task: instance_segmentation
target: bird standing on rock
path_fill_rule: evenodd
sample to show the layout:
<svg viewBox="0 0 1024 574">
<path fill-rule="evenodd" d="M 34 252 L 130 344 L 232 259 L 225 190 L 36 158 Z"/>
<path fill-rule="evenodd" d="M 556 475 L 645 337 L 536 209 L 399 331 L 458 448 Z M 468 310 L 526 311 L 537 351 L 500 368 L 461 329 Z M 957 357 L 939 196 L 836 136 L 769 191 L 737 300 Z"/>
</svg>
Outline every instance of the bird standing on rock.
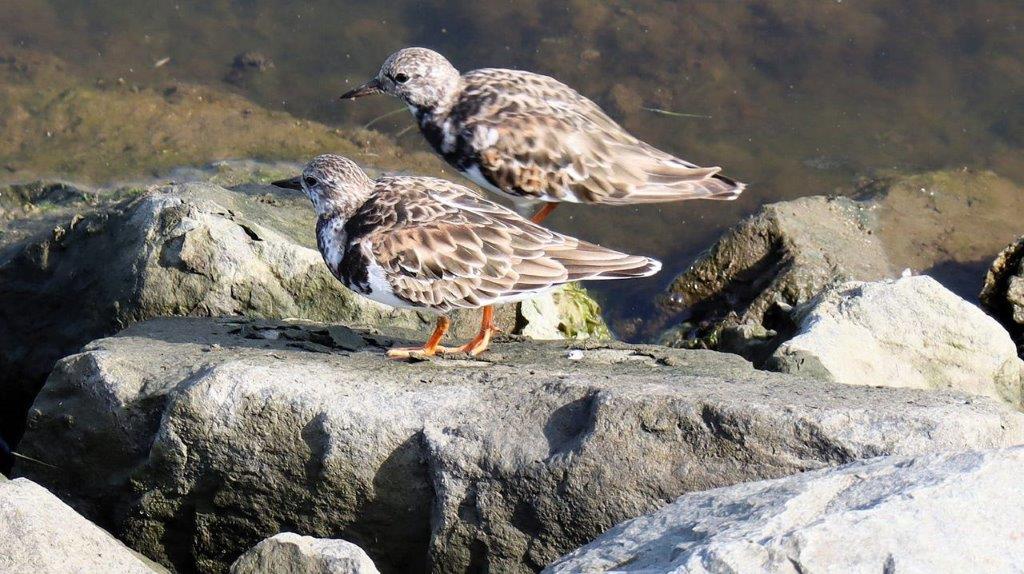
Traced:
<svg viewBox="0 0 1024 574">
<path fill-rule="evenodd" d="M 390 349 L 388 356 L 402 359 L 416 353 L 432 355 L 440 351 L 465 352 L 475 356 L 486 349 L 495 330 L 491 305 L 524 300 L 568 282 L 595 279 L 618 279 L 649 276 L 660 270 L 660 263 L 650 258 L 621 253 L 542 228 L 501 205 L 482 198 L 471 190 L 442 179 L 419 177 L 383 177 L 373 181 L 350 159 L 328 154 L 315 157 L 296 178 L 274 182 L 273 186 L 302 191 L 310 198 L 317 214 L 317 240 L 321 254 L 333 274 L 350 289 L 380 303 L 396 307 L 428 310 L 439 314 L 435 330 L 423 347 Z M 439 345 L 450 323 L 443 314 L 457 308 L 484 308 L 480 331 L 471 342 L 452 350 Z"/>
<path fill-rule="evenodd" d="M 402 99 L 412 111 L 425 138 L 447 162 L 484 189 L 505 194 L 520 202 L 547 202 L 532 218 L 540 223 L 560 202 L 591 203 L 617 205 L 665 202 L 693 199 L 735 200 L 745 185 L 720 174 L 720 167 L 700 167 L 675 157 L 633 137 L 592 102 L 568 86 L 548 76 L 510 69 L 479 69 L 462 74 L 439 53 L 423 48 L 405 48 L 389 56 L 374 79 L 342 95 L 342 99 L 353 99 L 382 92 Z"/>
</svg>

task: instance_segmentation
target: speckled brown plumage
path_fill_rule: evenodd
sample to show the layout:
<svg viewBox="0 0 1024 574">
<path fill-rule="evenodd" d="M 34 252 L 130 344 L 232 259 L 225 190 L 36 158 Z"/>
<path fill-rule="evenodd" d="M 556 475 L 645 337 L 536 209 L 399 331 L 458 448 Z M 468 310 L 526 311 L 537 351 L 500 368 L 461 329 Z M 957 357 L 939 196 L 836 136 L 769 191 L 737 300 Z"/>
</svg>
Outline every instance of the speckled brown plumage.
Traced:
<svg viewBox="0 0 1024 574">
<path fill-rule="evenodd" d="M 700 167 L 657 149 L 633 137 L 590 100 L 553 78 L 524 71 L 504 69 L 480 69 L 461 74 L 438 53 L 421 48 L 408 48 L 389 57 L 375 80 L 345 95 L 352 97 L 383 91 L 401 98 L 410 106 L 426 139 L 452 166 L 483 187 L 523 200 L 616 204 L 652 203 L 693 199 L 736 199 L 745 186 L 720 174 L 720 167 Z"/>
<path fill-rule="evenodd" d="M 523 299 L 571 281 L 639 277 L 657 273 L 661 264 L 649 258 L 625 254 L 551 231 L 532 223 L 505 207 L 480 197 L 467 188 L 442 179 L 418 177 L 383 177 L 371 182 L 351 161 L 337 156 L 320 156 L 305 169 L 301 177 L 277 184 L 305 191 L 318 211 L 318 241 L 322 255 L 334 274 L 348 287 L 372 299 L 396 306 L 427 309 L 441 313 L 460 308 L 472 308 Z"/>
</svg>

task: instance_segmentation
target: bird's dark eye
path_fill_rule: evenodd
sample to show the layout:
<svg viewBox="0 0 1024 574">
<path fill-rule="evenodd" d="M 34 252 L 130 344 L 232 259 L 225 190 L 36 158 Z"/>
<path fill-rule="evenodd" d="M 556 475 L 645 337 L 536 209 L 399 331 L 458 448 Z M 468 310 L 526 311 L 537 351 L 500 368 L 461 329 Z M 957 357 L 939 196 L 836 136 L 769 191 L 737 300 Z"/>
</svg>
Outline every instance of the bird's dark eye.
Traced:
<svg viewBox="0 0 1024 574">
<path fill-rule="evenodd" d="M 404 73 L 397 73 L 394 77 L 394 79 L 397 83 L 402 84 L 406 83 L 409 79 L 408 75 Z"/>
<path fill-rule="evenodd" d="M 318 181 L 315 177 L 310 176 L 306 176 L 302 179 L 307 187 L 313 187 L 317 185 Z"/>
</svg>

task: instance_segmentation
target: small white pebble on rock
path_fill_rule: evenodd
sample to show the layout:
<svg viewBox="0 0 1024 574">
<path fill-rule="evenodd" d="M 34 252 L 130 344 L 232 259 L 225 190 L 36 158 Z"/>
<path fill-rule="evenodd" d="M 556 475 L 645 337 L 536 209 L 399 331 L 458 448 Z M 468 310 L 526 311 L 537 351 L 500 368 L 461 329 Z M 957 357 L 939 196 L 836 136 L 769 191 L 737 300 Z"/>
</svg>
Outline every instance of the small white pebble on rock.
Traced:
<svg viewBox="0 0 1024 574">
<path fill-rule="evenodd" d="M 578 361 L 584 359 L 584 354 L 582 350 L 576 349 L 572 349 L 567 352 L 566 358 L 573 361 Z"/>
</svg>

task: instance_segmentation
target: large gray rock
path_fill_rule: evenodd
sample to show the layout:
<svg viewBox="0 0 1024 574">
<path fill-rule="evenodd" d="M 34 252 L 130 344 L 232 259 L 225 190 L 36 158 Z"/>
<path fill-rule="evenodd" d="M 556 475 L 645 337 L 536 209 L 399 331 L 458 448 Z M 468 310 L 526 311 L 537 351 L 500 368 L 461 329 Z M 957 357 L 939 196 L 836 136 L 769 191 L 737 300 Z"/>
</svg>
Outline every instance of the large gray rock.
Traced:
<svg viewBox="0 0 1024 574">
<path fill-rule="evenodd" d="M 1018 344 L 1024 343 L 1024 236 L 1001 251 L 988 271 L 980 297 L 981 302 L 985 309 L 1004 325 Z"/>
<path fill-rule="evenodd" d="M 740 354 L 758 363 L 765 359 L 794 327 L 788 313 L 793 307 L 808 302 L 828 286 L 851 280 L 872 280 L 895 276 L 899 273 L 890 263 L 881 244 L 871 230 L 876 226 L 873 213 L 858 202 L 847 198 L 830 198 L 815 196 L 767 205 L 757 214 L 737 225 L 670 285 L 661 306 L 682 323 L 662 335 L 662 342 L 675 346 L 704 346 Z"/>
<path fill-rule="evenodd" d="M 874 456 L 1002 446 L 1024 441 L 1024 416 L 991 399 L 946 392 L 840 386 L 756 369 L 739 357 L 707 351 L 596 345 L 568 352 L 566 343 L 500 342 L 480 360 L 441 359 L 415 364 L 389 362 L 373 340 L 339 327 L 219 319 L 162 319 L 139 324 L 59 362 L 33 407 L 22 451 L 44 461 L 60 461 L 61 471 L 33 466 L 32 475 L 149 556 L 184 571 L 220 572 L 257 541 L 284 530 L 356 542 L 386 572 L 533 571 L 619 522 L 653 510 L 684 493 L 800 472 Z"/>
<path fill-rule="evenodd" d="M 379 574 L 378 570 L 364 551 L 357 546 L 343 540 L 314 538 L 291 533 L 281 533 L 262 541 L 237 559 L 230 569 L 231 574 Z"/>
<path fill-rule="evenodd" d="M 950 389 L 997 398 L 1019 408 L 1024 407 L 1024 362 L 1017 356 L 1016 347 L 1006 330 L 994 319 L 926 275 L 875 283 L 851 282 L 830 289 L 795 314 L 799 317 L 798 334 L 778 347 L 768 365 L 775 370 L 819 376 L 844 384 L 931 389 Z"/>
<path fill-rule="evenodd" d="M 55 574 L 103 572 L 150 574 L 167 571 L 139 557 L 109 534 L 84 518 L 44 488 L 24 478 L 8 481 L 0 476 L 0 572 L 7 574 Z"/>
<path fill-rule="evenodd" d="M 887 457 L 770 481 L 756 482 L 687 495 L 655 513 L 620 524 L 591 543 L 552 564 L 545 572 L 551 574 L 589 572 L 660 572 L 693 573 L 729 572 L 739 574 L 834 572 L 871 574 L 897 572 L 969 572 L 1008 573 L 1024 571 L 1024 494 L 1018 485 L 1024 468 L 1024 447 L 1003 450 L 908 457 Z"/>
<path fill-rule="evenodd" d="M 963 169 L 911 174 L 886 174 L 861 184 L 855 198 L 808 197 L 767 205 L 759 213 L 736 226 L 671 284 L 660 303 L 665 312 L 657 328 L 663 341 L 674 346 L 704 347 L 739 353 L 759 365 L 794 331 L 792 308 L 810 301 L 827 287 L 849 281 L 872 281 L 896 277 L 906 268 L 931 275 L 956 294 L 972 300 L 978 292 L 985 269 L 997 252 L 1021 233 L 1019 214 L 1024 210 L 1024 196 L 1018 184 L 990 172 Z"/>
<path fill-rule="evenodd" d="M 305 198 L 261 185 L 232 191 L 209 183 L 192 183 L 149 189 L 136 198 L 98 208 L 74 204 L 82 209 L 59 222 L 47 219 L 47 234 L 31 233 L 10 244 L 0 245 L 0 405 L 0 424 L 19 427 L 32 397 L 57 359 L 78 351 L 84 343 L 144 319 L 169 315 L 301 318 L 375 327 L 391 333 L 405 329 L 425 338 L 434 325 L 433 316 L 385 307 L 354 294 L 333 278 L 315 248 L 313 213 Z M 607 335 L 596 305 L 579 289 L 570 296 L 548 295 L 550 325 L 519 315 L 514 305 L 498 309 L 498 324 L 507 332 L 521 332 L 536 338 L 561 338 L 567 333 L 573 336 Z M 467 339 L 475 334 L 480 321 L 476 313 L 455 314 L 452 337 Z M 30 197 L 51 198 L 78 197 L 65 189 L 40 188 Z M 22 218 L 11 223 L 26 226 L 35 220 Z M 16 436 L 16 430 L 0 428 L 4 436 Z"/>
</svg>

